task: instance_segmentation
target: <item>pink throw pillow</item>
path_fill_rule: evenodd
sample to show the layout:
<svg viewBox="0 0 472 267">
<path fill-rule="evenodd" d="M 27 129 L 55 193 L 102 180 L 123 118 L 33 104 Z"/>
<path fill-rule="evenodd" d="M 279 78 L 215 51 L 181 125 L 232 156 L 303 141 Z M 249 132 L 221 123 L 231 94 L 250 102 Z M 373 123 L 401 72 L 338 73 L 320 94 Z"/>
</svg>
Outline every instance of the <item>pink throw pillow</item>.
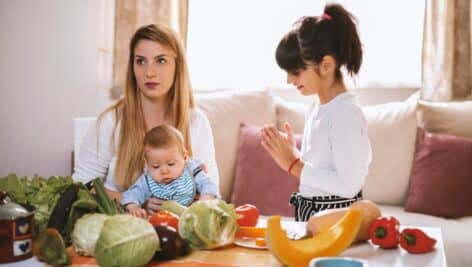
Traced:
<svg viewBox="0 0 472 267">
<path fill-rule="evenodd" d="M 466 216 L 472 216 L 472 177 L 472 139 L 445 134 L 427 132 L 422 129 L 418 129 L 416 149 L 410 179 L 410 185 L 405 207 L 406 211 L 416 212 L 450 218 L 456 218 Z"/>
<path fill-rule="evenodd" d="M 263 215 L 271 215 L 294 216 L 294 209 L 289 203 L 290 193 L 298 191 L 298 179 L 279 167 L 260 143 L 260 127 L 248 124 L 242 124 L 240 130 L 238 155 L 232 197 L 232 201 L 236 206 L 248 203 L 255 205 Z M 297 146 L 300 147 L 301 139 L 301 135 L 295 135 L 297 142 Z"/>
</svg>

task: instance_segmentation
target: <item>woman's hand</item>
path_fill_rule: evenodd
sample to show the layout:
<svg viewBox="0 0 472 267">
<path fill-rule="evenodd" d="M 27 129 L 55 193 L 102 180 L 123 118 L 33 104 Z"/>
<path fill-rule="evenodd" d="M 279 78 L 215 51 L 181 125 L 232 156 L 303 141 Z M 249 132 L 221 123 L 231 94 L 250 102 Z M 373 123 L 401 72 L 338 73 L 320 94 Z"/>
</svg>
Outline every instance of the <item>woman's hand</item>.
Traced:
<svg viewBox="0 0 472 267">
<path fill-rule="evenodd" d="M 292 127 L 288 122 L 284 123 L 284 128 L 285 132 L 279 132 L 273 125 L 265 126 L 261 129 L 261 144 L 279 166 L 283 169 L 287 171 L 291 163 L 300 156 L 300 153 L 296 146 L 296 142 L 293 134 Z"/>
<path fill-rule="evenodd" d="M 144 205 L 146 211 L 151 215 L 155 212 L 159 210 L 160 210 L 161 205 L 165 200 L 153 197 L 151 197 Z"/>
</svg>

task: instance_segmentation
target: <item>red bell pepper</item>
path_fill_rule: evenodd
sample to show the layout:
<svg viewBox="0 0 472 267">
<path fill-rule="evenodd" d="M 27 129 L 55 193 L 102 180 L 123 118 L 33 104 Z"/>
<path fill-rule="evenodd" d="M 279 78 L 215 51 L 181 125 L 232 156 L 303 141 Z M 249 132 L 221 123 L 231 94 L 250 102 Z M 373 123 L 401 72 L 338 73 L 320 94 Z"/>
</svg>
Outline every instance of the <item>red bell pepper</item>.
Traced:
<svg viewBox="0 0 472 267">
<path fill-rule="evenodd" d="M 380 217 L 374 220 L 370 226 L 369 231 L 369 236 L 373 244 L 377 245 L 382 248 L 394 248 L 398 247 L 399 241 L 399 222 L 393 215 L 388 217 Z"/>
<path fill-rule="evenodd" d="M 149 222 L 154 226 L 169 226 L 173 228 L 177 231 L 178 231 L 179 218 L 175 215 L 172 213 L 165 210 L 158 210 L 160 211 L 156 211 L 149 219 Z"/>
<path fill-rule="evenodd" d="M 406 228 L 402 230 L 400 240 L 400 246 L 408 252 L 411 253 L 426 253 L 432 251 L 436 243 L 436 241 L 434 238 L 430 237 L 424 232 L 420 229 L 414 228 Z"/>
</svg>

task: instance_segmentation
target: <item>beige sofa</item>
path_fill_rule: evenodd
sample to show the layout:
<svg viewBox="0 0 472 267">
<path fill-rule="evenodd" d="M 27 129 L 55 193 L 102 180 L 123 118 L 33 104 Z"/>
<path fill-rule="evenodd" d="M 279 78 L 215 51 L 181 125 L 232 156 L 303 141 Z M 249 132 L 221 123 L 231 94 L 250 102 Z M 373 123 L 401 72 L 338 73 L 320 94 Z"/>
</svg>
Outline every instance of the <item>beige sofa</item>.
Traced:
<svg viewBox="0 0 472 267">
<path fill-rule="evenodd" d="M 459 267 L 472 266 L 472 216 L 459 219 L 446 219 L 434 216 L 416 213 L 407 212 L 403 209 L 408 191 L 410 171 L 414 154 L 418 122 L 417 116 L 420 109 L 428 125 L 420 125 L 432 130 L 472 137 L 472 123 L 466 128 L 463 124 L 472 118 L 472 108 L 456 111 L 454 106 L 418 104 L 418 94 L 414 94 L 407 101 L 363 107 L 368 123 L 369 131 L 373 152 L 373 159 L 363 191 L 365 199 L 369 199 L 379 204 L 383 214 L 396 216 L 403 225 L 440 227 L 442 231 L 448 266 L 453 267 Z M 297 132 L 302 132 L 306 105 L 285 101 L 276 97 L 269 91 L 245 92 L 238 92 L 226 91 L 222 92 L 203 94 L 197 96 L 198 105 L 207 115 L 212 125 L 220 176 L 220 185 L 223 198 L 230 201 L 232 192 L 236 165 L 240 124 L 246 122 L 261 126 L 270 123 L 279 125 L 285 121 L 291 122 Z"/>
<path fill-rule="evenodd" d="M 472 137 L 472 102 L 462 105 L 436 104 L 418 104 L 418 95 L 413 95 L 407 101 L 363 107 L 368 122 L 369 134 L 373 151 L 373 158 L 363 191 L 365 199 L 369 199 L 380 205 L 383 214 L 396 216 L 403 225 L 440 227 L 442 232 L 448 267 L 461 267 L 472 266 L 472 216 L 458 219 L 449 219 L 423 214 L 407 212 L 403 209 L 408 191 L 410 172 L 415 149 L 417 126 L 422 126 L 429 130 Z M 197 95 L 198 106 L 207 114 L 213 130 L 217 161 L 220 175 L 220 187 L 224 200 L 231 201 L 238 151 L 240 124 L 244 122 L 260 126 L 267 124 L 275 124 L 279 125 L 285 121 L 291 122 L 296 132 L 302 132 L 304 121 L 305 104 L 286 101 L 274 96 L 270 90 L 247 92 L 222 91 L 210 93 L 201 93 Z M 81 139 L 88 128 L 94 122 L 94 118 L 77 118 L 74 125 L 75 151 L 79 150 Z M 421 123 L 416 119 L 421 110 Z M 248 177 L 253 180 L 259 177 Z"/>
</svg>

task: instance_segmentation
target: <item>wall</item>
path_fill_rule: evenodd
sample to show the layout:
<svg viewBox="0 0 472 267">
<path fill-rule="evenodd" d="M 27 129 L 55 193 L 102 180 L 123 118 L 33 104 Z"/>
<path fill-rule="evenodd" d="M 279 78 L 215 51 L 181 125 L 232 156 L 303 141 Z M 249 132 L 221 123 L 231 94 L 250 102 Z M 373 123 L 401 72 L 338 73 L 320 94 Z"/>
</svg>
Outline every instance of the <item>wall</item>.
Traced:
<svg viewBox="0 0 472 267">
<path fill-rule="evenodd" d="M 108 103 L 106 90 L 97 88 L 97 43 L 99 11 L 100 1 L 90 0 L 75 1 L 71 0 L 43 0 L 39 1 L 19 0 L 12 1 L 0 0 L 0 145 L 0 177 L 14 172 L 21 176 L 37 174 L 44 176 L 70 174 L 73 128 L 73 117 L 96 115 Z"/>
</svg>

